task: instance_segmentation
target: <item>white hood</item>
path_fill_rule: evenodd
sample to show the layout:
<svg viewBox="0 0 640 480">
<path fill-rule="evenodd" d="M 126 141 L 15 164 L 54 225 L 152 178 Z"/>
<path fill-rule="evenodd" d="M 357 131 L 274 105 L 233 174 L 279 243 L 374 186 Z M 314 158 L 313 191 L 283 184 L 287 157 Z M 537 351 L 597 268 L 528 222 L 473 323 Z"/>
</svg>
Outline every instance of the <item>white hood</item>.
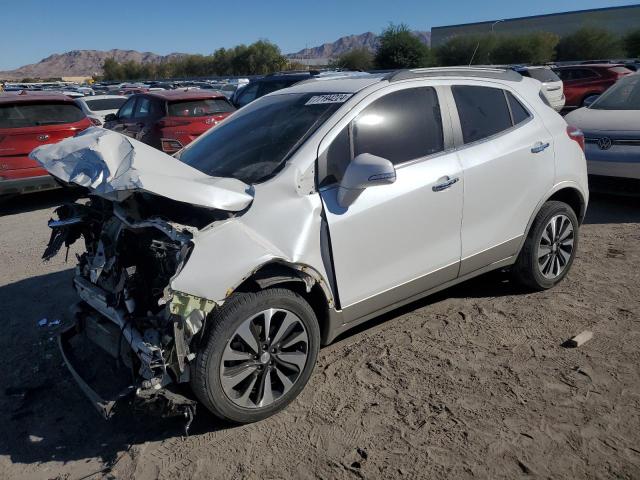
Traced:
<svg viewBox="0 0 640 480">
<path fill-rule="evenodd" d="M 640 131 L 640 112 L 637 110 L 603 110 L 588 108 L 580 108 L 566 115 L 565 118 L 568 124 L 573 125 L 581 129 L 588 131 Z"/>
<path fill-rule="evenodd" d="M 137 191 L 145 191 L 178 201 L 220 210 L 239 211 L 247 207 L 253 200 L 251 187 L 237 179 L 229 178 L 211 177 L 148 145 L 114 132 L 100 128 L 91 128 L 78 135 L 55 144 L 41 146 L 32 151 L 30 157 L 40 163 L 49 173 L 65 182 L 89 188 L 95 194 L 110 200 L 121 201 Z"/>
</svg>

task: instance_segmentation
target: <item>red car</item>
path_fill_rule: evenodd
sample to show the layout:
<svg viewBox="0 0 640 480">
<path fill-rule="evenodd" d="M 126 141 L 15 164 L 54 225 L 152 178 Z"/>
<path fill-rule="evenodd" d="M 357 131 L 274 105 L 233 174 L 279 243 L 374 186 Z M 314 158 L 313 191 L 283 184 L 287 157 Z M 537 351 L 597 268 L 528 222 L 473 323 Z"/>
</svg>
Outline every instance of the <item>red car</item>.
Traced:
<svg viewBox="0 0 640 480">
<path fill-rule="evenodd" d="M 91 126 L 91 122 L 71 98 L 60 94 L 49 94 L 41 92 L 29 93 L 23 91 L 19 93 L 8 93 L 0 94 L 0 195 L 32 192 L 54 188 L 58 185 L 46 170 L 28 156 L 31 151 L 40 145 L 54 143 L 71 136 Z"/>
<path fill-rule="evenodd" d="M 169 91 L 157 91 L 133 95 L 122 106 L 117 113 L 106 116 L 104 127 L 134 138 L 168 153 L 176 152 L 231 114 L 236 109 L 222 93 L 197 90 L 171 90 Z"/>
<path fill-rule="evenodd" d="M 612 85 L 620 78 L 633 72 L 625 67 L 621 64 L 584 64 L 582 65 L 562 66 L 554 67 L 553 70 L 563 81 L 564 93 L 566 98 L 565 107 L 572 109 L 587 106 L 592 103 L 595 99 Z"/>
</svg>

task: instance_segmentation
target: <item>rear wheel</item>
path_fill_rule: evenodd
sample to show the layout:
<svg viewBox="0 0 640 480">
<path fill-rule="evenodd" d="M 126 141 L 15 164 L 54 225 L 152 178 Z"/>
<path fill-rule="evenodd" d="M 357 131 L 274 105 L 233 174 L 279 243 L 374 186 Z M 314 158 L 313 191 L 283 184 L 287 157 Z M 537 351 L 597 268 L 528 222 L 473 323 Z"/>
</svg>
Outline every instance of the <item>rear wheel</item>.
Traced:
<svg viewBox="0 0 640 480">
<path fill-rule="evenodd" d="M 238 423 L 248 423 L 263 419 L 283 409 L 298 395 L 308 381 L 316 360 L 320 342 L 319 328 L 313 311 L 306 301 L 294 292 L 284 289 L 270 289 L 259 292 L 234 294 L 213 316 L 206 344 L 198 356 L 192 381 L 194 392 L 203 404 L 219 418 Z"/>
<path fill-rule="evenodd" d="M 574 260 L 578 244 L 578 221 L 575 213 L 567 204 L 557 201 L 550 201 L 545 203 L 533 222 L 526 240 L 512 271 L 517 281 L 528 287 L 538 290 L 551 288 L 566 276 Z"/>
</svg>

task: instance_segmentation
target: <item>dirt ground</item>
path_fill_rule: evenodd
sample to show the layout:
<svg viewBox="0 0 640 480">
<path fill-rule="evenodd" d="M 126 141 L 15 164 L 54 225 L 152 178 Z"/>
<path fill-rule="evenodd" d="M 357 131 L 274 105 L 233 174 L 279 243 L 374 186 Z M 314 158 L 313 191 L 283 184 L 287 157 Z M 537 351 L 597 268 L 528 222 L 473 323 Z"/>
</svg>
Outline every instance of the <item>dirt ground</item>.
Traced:
<svg viewBox="0 0 640 480">
<path fill-rule="evenodd" d="M 532 294 L 515 287 L 503 272 L 486 275 L 387 315 L 343 337 L 321 351 L 317 368 L 302 395 L 281 414 L 257 424 L 239 427 L 221 424 L 201 409 L 188 438 L 182 438 L 182 422 L 133 416 L 125 410 L 108 422 L 102 420 L 85 399 L 62 364 L 54 337 L 60 326 L 38 326 L 39 319 L 59 320 L 75 297 L 70 285 L 74 251 L 45 264 L 39 260 L 49 235 L 46 223 L 54 206 L 65 198 L 59 191 L 16 200 L 0 208 L 0 353 L 4 367 L 0 377 L 0 479 L 66 479 L 95 478 L 139 479 L 402 478 L 640 478 L 640 200 L 600 196 L 593 198 L 580 242 L 578 257 L 568 278 L 554 290 Z M 586 329 L 593 330 L 594 339 L 578 349 L 562 348 L 562 341 Z"/>
</svg>

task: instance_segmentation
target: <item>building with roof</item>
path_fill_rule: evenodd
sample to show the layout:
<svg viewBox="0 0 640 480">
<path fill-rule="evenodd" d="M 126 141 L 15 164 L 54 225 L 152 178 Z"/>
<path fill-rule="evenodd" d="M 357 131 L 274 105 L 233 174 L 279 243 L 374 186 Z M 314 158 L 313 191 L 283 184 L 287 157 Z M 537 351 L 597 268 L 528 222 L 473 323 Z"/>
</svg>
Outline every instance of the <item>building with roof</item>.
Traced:
<svg viewBox="0 0 640 480">
<path fill-rule="evenodd" d="M 622 36 L 629 31 L 640 28 L 640 4 L 634 5 L 602 8 L 507 19 L 495 19 L 481 22 L 435 27 L 431 28 L 431 46 L 437 46 L 442 44 L 453 37 L 471 35 L 486 34 L 493 31 L 497 34 L 521 34 L 542 31 L 554 33 L 563 36 L 570 34 L 583 27 L 595 27 L 604 28 Z"/>
</svg>

